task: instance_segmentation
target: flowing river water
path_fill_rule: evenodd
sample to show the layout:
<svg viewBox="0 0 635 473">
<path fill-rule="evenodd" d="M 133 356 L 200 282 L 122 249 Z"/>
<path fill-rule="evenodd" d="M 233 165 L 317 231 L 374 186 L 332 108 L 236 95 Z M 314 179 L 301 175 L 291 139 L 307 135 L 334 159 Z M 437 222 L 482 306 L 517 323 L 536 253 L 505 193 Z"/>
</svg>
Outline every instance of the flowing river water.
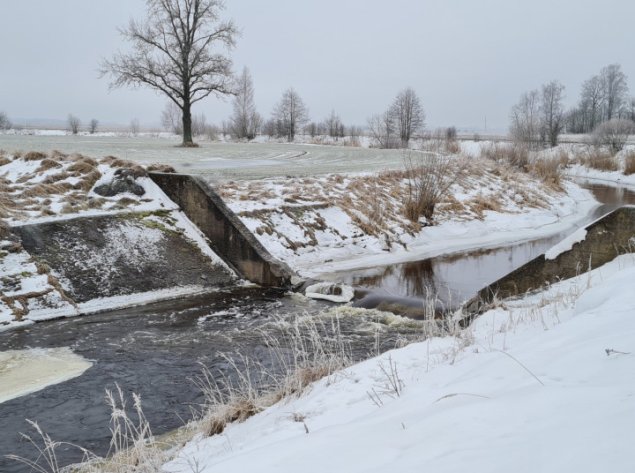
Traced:
<svg viewBox="0 0 635 473">
<path fill-rule="evenodd" d="M 260 332 L 274 332 L 283 320 L 298 314 L 313 317 L 332 306 L 325 302 L 312 301 L 270 290 L 244 287 L 183 300 L 171 301 L 84 317 L 41 323 L 0 334 L 0 351 L 66 347 L 93 363 L 81 376 L 5 402 L 0 404 L 0 471 L 8 473 L 30 471 L 22 465 L 8 460 L 4 456 L 11 453 L 31 457 L 36 453 L 33 447 L 20 438 L 19 432 L 31 432 L 25 419 L 34 420 L 55 439 L 80 445 L 99 454 L 107 453 L 110 436 L 109 427 L 110 412 L 104 400 L 105 389 L 113 389 L 117 384 L 128 393 L 135 392 L 141 394 L 145 413 L 156 435 L 180 427 L 204 398 L 193 381 L 201 372 L 201 364 L 223 371 L 227 369 L 227 360 L 220 354 L 236 352 L 257 358 L 266 358 L 267 351 Z M 465 300 L 481 288 L 542 253 L 566 235 L 558 234 L 546 238 L 493 250 L 439 257 L 421 261 L 334 275 L 337 280 L 368 288 L 367 298 L 391 298 L 414 305 L 421 305 L 421 297 L 429 289 L 434 289 L 449 307 L 452 301 Z M 389 349 L 405 339 L 420 336 L 421 327 L 414 323 L 375 320 L 360 313 L 340 317 L 341 330 L 351 345 L 354 356 L 359 359 L 381 350 Z M 635 204 L 635 192 L 591 184 L 587 186 L 603 204 L 588 218 L 589 222 L 623 204 Z M 81 459 L 81 454 L 69 445 L 58 448 L 60 463 L 65 464 Z"/>
</svg>

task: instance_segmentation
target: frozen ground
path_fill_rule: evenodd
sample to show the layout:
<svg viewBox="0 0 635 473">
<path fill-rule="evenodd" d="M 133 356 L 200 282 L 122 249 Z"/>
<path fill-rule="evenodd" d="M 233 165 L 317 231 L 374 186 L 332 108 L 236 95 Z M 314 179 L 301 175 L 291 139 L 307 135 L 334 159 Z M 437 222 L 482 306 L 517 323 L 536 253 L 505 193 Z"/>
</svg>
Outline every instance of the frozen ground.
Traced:
<svg viewBox="0 0 635 473">
<path fill-rule="evenodd" d="M 490 473 L 527 472 L 635 472 L 635 458 L 631 452 L 635 389 L 633 343 L 635 336 L 635 298 L 631 289 L 635 271 L 635 257 L 627 254 L 592 272 L 553 286 L 548 291 L 508 303 L 481 316 L 469 329 L 447 338 L 434 338 L 386 353 L 319 382 L 299 398 L 283 401 L 242 423 L 231 424 L 221 435 L 205 438 L 198 437 L 186 445 L 164 469 L 169 472 L 306 472 L 342 471 L 353 472 L 417 471 Z"/>
</svg>

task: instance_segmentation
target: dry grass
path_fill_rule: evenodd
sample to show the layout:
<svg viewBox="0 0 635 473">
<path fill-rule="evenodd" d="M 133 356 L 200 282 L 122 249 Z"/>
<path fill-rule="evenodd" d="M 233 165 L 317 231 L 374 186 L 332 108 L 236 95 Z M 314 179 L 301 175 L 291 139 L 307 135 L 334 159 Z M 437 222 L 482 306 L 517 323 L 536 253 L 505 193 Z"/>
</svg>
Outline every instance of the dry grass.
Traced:
<svg viewBox="0 0 635 473">
<path fill-rule="evenodd" d="M 619 164 L 613 153 L 605 149 L 594 147 L 590 147 L 580 157 L 583 165 L 595 169 L 602 171 L 615 171 L 619 170 Z"/>
<path fill-rule="evenodd" d="M 505 163 L 521 170 L 527 170 L 529 163 L 529 150 L 527 147 L 520 145 L 514 145 L 503 143 L 493 143 L 481 148 L 481 157 L 487 159 L 502 163 Z"/>
<path fill-rule="evenodd" d="M 47 155 L 44 153 L 36 151 L 30 151 L 25 154 L 22 158 L 26 161 L 32 161 L 43 160 L 47 158 Z"/>
<path fill-rule="evenodd" d="M 94 160 L 81 159 L 76 161 L 65 170 L 70 173 L 83 174 L 88 174 L 94 171 L 97 167 L 97 163 L 94 162 Z"/>
<path fill-rule="evenodd" d="M 624 171 L 623 171 L 625 175 L 630 175 L 635 174 L 635 151 L 631 150 L 624 154 Z"/>
<path fill-rule="evenodd" d="M 350 348 L 342 336 L 338 319 L 325 320 L 310 318 L 297 318 L 291 321 L 279 320 L 273 323 L 282 327 L 276 334 L 262 333 L 263 340 L 272 361 L 273 368 L 264 366 L 262 362 L 240 355 L 224 356 L 231 372 L 213 373 L 205 368 L 198 382 L 205 395 L 205 403 L 202 407 L 201 426 L 202 432 L 208 435 L 216 435 L 222 433 L 230 422 L 241 422 L 287 397 L 300 395 L 310 385 L 314 382 L 331 375 L 352 363 Z"/>
<path fill-rule="evenodd" d="M 5 156 L 0 156 L 0 166 L 3 166 L 8 164 L 11 163 L 11 159 Z"/>
<path fill-rule="evenodd" d="M 35 172 L 38 173 L 46 171 L 50 169 L 63 167 L 61 163 L 53 159 L 48 158 L 44 158 L 41 162 L 39 167 L 37 168 Z"/>
<path fill-rule="evenodd" d="M 150 172 L 171 173 L 176 173 L 176 170 L 172 166 L 164 164 L 152 164 L 147 167 L 147 171 Z"/>
<path fill-rule="evenodd" d="M 530 168 L 531 172 L 545 184 L 555 190 L 562 190 L 562 183 L 561 181 L 562 177 L 561 158 L 543 158 L 541 159 L 537 159 L 531 164 Z"/>
</svg>

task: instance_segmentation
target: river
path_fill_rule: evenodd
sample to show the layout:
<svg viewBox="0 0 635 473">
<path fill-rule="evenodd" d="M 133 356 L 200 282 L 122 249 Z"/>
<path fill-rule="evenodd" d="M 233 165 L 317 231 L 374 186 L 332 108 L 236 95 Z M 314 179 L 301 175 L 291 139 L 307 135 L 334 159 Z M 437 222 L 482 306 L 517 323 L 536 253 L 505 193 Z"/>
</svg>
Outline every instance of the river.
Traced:
<svg viewBox="0 0 635 473">
<path fill-rule="evenodd" d="M 0 404 L 0 471 L 10 473 L 26 471 L 24 466 L 3 458 L 10 453 L 31 457 L 36 452 L 28 443 L 20 440 L 19 432 L 29 432 L 25 419 L 34 420 L 56 440 L 78 444 L 102 455 L 108 450 L 110 413 L 104 400 L 105 389 L 113 389 L 117 383 L 128 393 L 135 392 L 141 395 L 145 412 L 156 435 L 181 426 L 191 415 L 191 408 L 200 405 L 202 394 L 192 381 L 200 374 L 201 365 L 223 370 L 227 363 L 220 353 L 238 352 L 253 357 L 267 356 L 259 331 L 273 330 L 275 317 L 288 318 L 298 314 L 313 316 L 328 308 L 329 304 L 256 288 L 238 288 L 194 298 L 166 302 L 90 316 L 42 323 L 0 334 L 0 349 L 5 350 L 66 347 L 94 363 L 82 376 Z M 393 297 L 417 306 L 427 289 L 436 291 L 447 306 L 471 296 L 479 289 L 542 253 L 566 235 L 560 234 L 537 240 L 494 250 L 458 254 L 392 266 L 353 271 L 337 275 L 337 280 L 368 288 L 366 297 Z M 372 322 L 361 317 L 342 318 L 342 331 L 352 343 L 354 356 L 359 359 L 375 352 L 375 333 L 369 330 Z M 622 204 L 635 204 L 635 192 L 598 185 L 588 185 L 602 205 L 589 217 L 589 222 Z M 420 335 L 416 325 L 404 323 L 382 328 L 380 350 L 392 348 L 401 340 Z M 77 450 L 62 446 L 58 451 L 61 464 L 79 460 L 81 456 Z"/>
</svg>

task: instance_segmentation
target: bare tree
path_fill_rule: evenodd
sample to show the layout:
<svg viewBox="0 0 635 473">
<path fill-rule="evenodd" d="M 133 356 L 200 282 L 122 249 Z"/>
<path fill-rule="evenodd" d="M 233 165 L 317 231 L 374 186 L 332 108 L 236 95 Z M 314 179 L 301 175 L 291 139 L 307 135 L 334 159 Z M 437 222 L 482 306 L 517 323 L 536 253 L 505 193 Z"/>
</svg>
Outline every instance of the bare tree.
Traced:
<svg viewBox="0 0 635 473">
<path fill-rule="evenodd" d="M 129 127 L 130 134 L 133 136 L 137 136 L 139 134 L 140 130 L 140 121 L 136 118 L 135 118 L 131 120 Z"/>
<path fill-rule="evenodd" d="M 201 113 L 192 117 L 192 132 L 193 136 L 203 136 L 206 134 L 207 124 L 205 114 Z"/>
<path fill-rule="evenodd" d="M 161 117 L 161 123 L 164 129 L 177 135 L 182 135 L 183 128 L 182 127 L 182 113 L 180 108 L 173 102 L 169 101 L 162 112 Z"/>
<path fill-rule="evenodd" d="M 309 119 L 308 110 L 298 93 L 291 87 L 284 92 L 281 100 L 276 107 L 273 113 L 273 117 L 276 122 L 277 132 L 278 136 L 285 136 L 289 142 L 293 141 L 297 132 Z"/>
<path fill-rule="evenodd" d="M 372 116 L 368 121 L 368 127 L 370 135 L 376 146 L 386 149 L 396 148 L 400 146 L 400 140 L 396 132 L 396 128 L 393 116 L 389 111 L 387 111 L 382 114 Z"/>
<path fill-rule="evenodd" d="M 270 138 L 272 138 L 277 135 L 276 134 L 276 128 L 277 128 L 275 119 L 272 118 L 263 123 L 262 132 Z"/>
<path fill-rule="evenodd" d="M 511 120 L 510 133 L 513 140 L 518 143 L 530 146 L 535 146 L 539 143 L 540 133 L 540 116 L 539 93 L 536 89 L 523 94 L 517 104 L 512 107 L 510 119 Z"/>
<path fill-rule="evenodd" d="M 0 111 L 0 130 L 7 130 L 12 128 L 12 124 L 8 116 L 5 112 Z"/>
<path fill-rule="evenodd" d="M 81 126 L 81 120 L 77 117 L 71 114 L 69 114 L 67 120 L 68 129 L 73 135 L 77 135 Z"/>
<path fill-rule="evenodd" d="M 344 126 L 338 114 L 333 110 L 328 118 L 324 122 L 324 127 L 327 131 L 329 136 L 337 140 L 344 136 Z"/>
<path fill-rule="evenodd" d="M 425 122 L 425 114 L 420 101 L 416 93 L 412 88 L 408 87 L 400 92 L 395 99 L 390 109 L 390 113 L 392 116 L 400 138 L 402 147 L 407 148 L 412 137 L 417 133 L 423 130 Z"/>
<path fill-rule="evenodd" d="M 565 86 L 554 80 L 542 86 L 541 102 L 540 106 L 541 118 L 541 136 L 544 142 L 548 142 L 553 147 L 557 146 L 558 142 L 558 138 L 564 126 L 564 113 L 563 98 Z"/>
<path fill-rule="evenodd" d="M 90 134 L 95 134 L 98 128 L 99 122 L 98 120 L 93 118 L 89 123 L 89 130 Z"/>
<path fill-rule="evenodd" d="M 602 120 L 602 110 L 604 106 L 605 98 L 603 85 L 600 76 L 595 75 L 583 83 L 582 87 L 581 98 L 579 107 L 582 113 L 583 132 L 588 132 L 593 130 Z"/>
<path fill-rule="evenodd" d="M 605 119 L 610 120 L 617 117 L 618 112 L 626 101 L 628 93 L 627 77 L 621 69 L 620 64 L 612 64 L 603 68 L 600 73 L 601 82 L 605 104 Z"/>
<path fill-rule="evenodd" d="M 635 132 L 635 123 L 630 120 L 624 119 L 614 119 L 601 123 L 593 132 L 592 139 L 595 146 L 608 146 L 613 152 L 617 153 L 623 149 L 629 136 Z"/>
<path fill-rule="evenodd" d="M 235 138 L 251 140 L 256 137 L 262 125 L 262 118 L 256 109 L 254 98 L 254 90 L 253 81 L 249 70 L 245 67 L 242 73 L 237 80 L 236 93 L 233 102 L 233 114 L 230 120 L 231 133 Z"/>
<path fill-rule="evenodd" d="M 182 110 L 183 146 L 195 146 L 192 139 L 192 105 L 212 94 L 222 96 L 233 93 L 231 59 L 222 53 L 212 51 L 218 45 L 230 50 L 235 44 L 237 30 L 233 22 L 220 21 L 220 13 L 224 7 L 223 0 L 146 0 L 147 9 L 145 22 L 130 21 L 129 25 L 121 30 L 122 36 L 132 44 L 132 53 L 118 53 L 110 60 L 103 61 L 101 71 L 103 75 L 111 75 L 111 87 L 136 86 L 144 85 L 163 93 Z"/>
</svg>

